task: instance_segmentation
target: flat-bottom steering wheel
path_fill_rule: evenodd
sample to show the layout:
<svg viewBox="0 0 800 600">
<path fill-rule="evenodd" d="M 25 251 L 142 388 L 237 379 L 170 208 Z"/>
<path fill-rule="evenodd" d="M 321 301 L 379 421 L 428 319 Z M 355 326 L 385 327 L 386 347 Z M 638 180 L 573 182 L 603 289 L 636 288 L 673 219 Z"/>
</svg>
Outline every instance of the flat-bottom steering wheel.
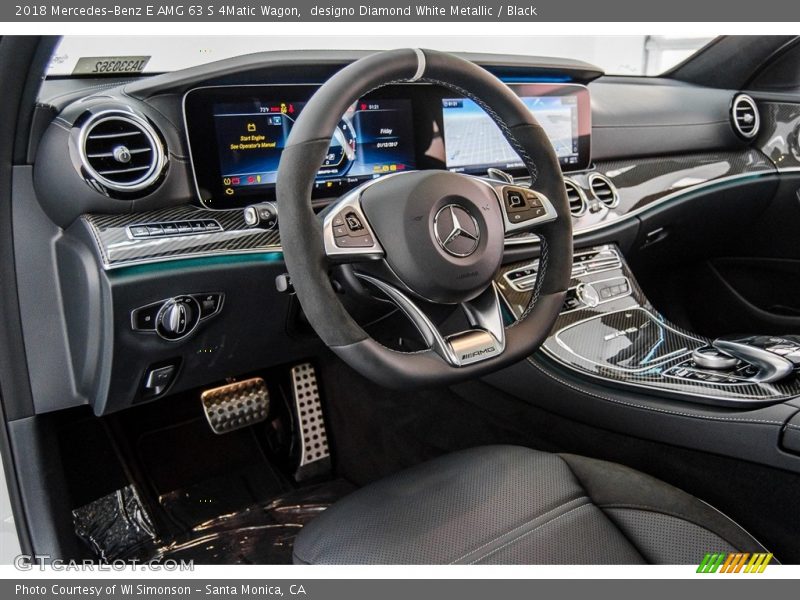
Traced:
<svg viewBox="0 0 800 600">
<path fill-rule="evenodd" d="M 338 72 L 314 93 L 292 128 L 277 172 L 277 195 L 281 224 L 281 239 L 287 270 L 306 317 L 323 341 L 345 362 L 372 380 L 389 387 L 413 387 L 456 382 L 500 369 L 531 354 L 542 344 L 561 310 L 572 269 L 572 221 L 560 166 L 549 139 L 527 107 L 505 84 L 481 67 L 450 54 L 427 50 L 403 49 L 374 54 L 357 61 Z M 374 179 L 345 194 L 319 217 L 312 208 L 312 188 L 340 119 L 354 102 L 380 86 L 405 82 L 423 82 L 442 86 L 477 103 L 497 124 L 530 173 L 531 188 L 440 170 L 410 171 Z M 386 347 L 369 336 L 346 311 L 330 281 L 331 266 L 350 263 L 358 277 L 382 291 L 413 321 L 428 349 L 417 352 L 402 352 Z M 495 280 L 502 263 L 506 234 L 525 231 L 537 234 L 542 252 L 529 306 L 513 324 L 505 326 Z M 420 307 L 420 301 L 462 306 L 470 329 L 444 336 Z"/>
</svg>

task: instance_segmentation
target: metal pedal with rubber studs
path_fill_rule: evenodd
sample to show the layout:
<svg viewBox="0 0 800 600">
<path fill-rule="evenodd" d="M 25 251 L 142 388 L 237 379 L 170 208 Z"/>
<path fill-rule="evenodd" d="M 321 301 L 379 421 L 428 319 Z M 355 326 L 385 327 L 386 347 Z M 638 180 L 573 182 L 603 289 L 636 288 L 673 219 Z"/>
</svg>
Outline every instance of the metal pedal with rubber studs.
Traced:
<svg viewBox="0 0 800 600">
<path fill-rule="evenodd" d="M 292 392 L 299 424 L 299 431 L 301 447 L 298 467 L 294 477 L 298 481 L 325 474 L 330 470 L 331 465 L 327 434 L 322 411 L 320 392 L 315 369 L 310 363 L 304 363 L 291 368 L 291 374 Z"/>
<path fill-rule="evenodd" d="M 269 394 L 266 384 L 262 378 L 257 377 L 207 390 L 201 394 L 201 401 L 206 417 L 211 428 L 216 434 L 222 434 L 255 424 L 266 419 L 269 412 Z"/>
</svg>

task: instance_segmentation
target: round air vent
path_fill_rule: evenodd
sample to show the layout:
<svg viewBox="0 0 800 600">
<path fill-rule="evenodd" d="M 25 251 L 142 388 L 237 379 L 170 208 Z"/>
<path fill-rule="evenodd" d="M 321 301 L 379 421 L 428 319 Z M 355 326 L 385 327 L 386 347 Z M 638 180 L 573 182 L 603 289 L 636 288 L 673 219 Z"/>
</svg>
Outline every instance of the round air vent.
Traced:
<svg viewBox="0 0 800 600">
<path fill-rule="evenodd" d="M 160 139 L 151 125 L 145 120 L 133 114 L 124 112 L 108 111 L 91 116 L 81 127 L 79 139 L 79 150 L 82 164 L 89 179 L 105 188 L 118 192 L 127 193 L 139 192 L 153 185 L 162 173 L 166 158 Z"/>
<path fill-rule="evenodd" d="M 590 189 L 594 198 L 604 205 L 609 208 L 613 208 L 617 206 L 619 202 L 619 197 L 618 190 L 608 178 L 598 173 L 591 173 L 588 179 Z"/>
<path fill-rule="evenodd" d="M 750 139 L 756 136 L 759 130 L 760 124 L 760 118 L 757 106 L 753 98 L 745 94 L 739 94 L 734 100 L 731 109 L 731 119 L 734 130 L 741 136 L 746 139 Z"/>
<path fill-rule="evenodd" d="M 581 188 L 571 179 L 565 178 L 564 182 L 568 198 L 570 211 L 573 217 L 577 217 L 582 216 L 586 211 L 588 207 L 588 204 L 586 196 Z"/>
</svg>

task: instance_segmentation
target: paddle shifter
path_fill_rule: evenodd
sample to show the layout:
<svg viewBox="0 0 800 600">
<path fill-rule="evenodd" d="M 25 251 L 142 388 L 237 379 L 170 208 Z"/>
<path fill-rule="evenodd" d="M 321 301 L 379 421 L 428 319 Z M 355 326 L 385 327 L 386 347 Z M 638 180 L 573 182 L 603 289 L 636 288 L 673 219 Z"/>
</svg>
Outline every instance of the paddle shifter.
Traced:
<svg viewBox="0 0 800 600">
<path fill-rule="evenodd" d="M 720 370 L 728 370 L 736 368 L 740 363 L 746 363 L 755 368 L 755 373 L 748 378 L 751 382 L 764 383 L 776 382 L 790 375 L 800 364 L 800 336 L 724 336 L 713 341 L 711 346 L 706 346 L 696 349 L 693 354 L 693 359 L 697 366 L 705 369 Z"/>
</svg>

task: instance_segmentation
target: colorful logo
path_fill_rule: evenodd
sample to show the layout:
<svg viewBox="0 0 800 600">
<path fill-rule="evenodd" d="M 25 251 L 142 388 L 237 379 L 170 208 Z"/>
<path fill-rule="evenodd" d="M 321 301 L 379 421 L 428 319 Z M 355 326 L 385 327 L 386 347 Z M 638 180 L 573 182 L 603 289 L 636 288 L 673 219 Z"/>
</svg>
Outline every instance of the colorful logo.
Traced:
<svg viewBox="0 0 800 600">
<path fill-rule="evenodd" d="M 707 553 L 699 565 L 696 571 L 698 573 L 763 573 L 767 566 L 773 558 L 773 554 L 769 553 Z"/>
</svg>

